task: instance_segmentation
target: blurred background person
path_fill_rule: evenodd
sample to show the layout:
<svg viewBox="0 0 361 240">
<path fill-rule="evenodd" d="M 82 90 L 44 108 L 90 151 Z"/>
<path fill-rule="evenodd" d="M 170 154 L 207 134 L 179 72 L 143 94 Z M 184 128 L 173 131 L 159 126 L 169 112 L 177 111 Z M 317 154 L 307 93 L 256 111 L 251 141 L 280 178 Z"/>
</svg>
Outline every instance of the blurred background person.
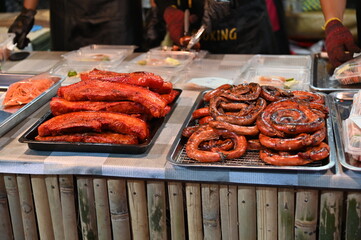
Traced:
<svg viewBox="0 0 361 240">
<path fill-rule="evenodd" d="M 49 1 L 50 15 L 50 25 L 52 50 L 57 51 L 66 51 L 75 50 L 87 45 L 94 44 L 129 45 L 140 45 L 142 41 L 142 30 L 143 26 L 142 17 L 142 5 L 141 0 L 118 1 L 116 0 L 94 0 L 90 1 L 80 0 L 68 0 L 64 1 L 56 0 Z M 22 49 L 28 45 L 29 41 L 27 36 L 33 25 L 39 0 L 24 0 L 22 11 L 8 30 L 16 34 L 14 41 L 19 49 Z"/>
<path fill-rule="evenodd" d="M 166 34 L 166 27 L 165 22 L 159 10 L 159 9 L 155 3 L 154 0 L 143 0 L 142 6 L 143 4 L 144 20 L 143 39 L 142 48 L 145 52 L 151 48 L 152 48 L 160 46 L 162 41 L 163 41 Z"/>
<path fill-rule="evenodd" d="M 358 39 L 357 43 L 349 29 L 345 27 L 342 23 L 347 1 L 345 0 L 320 0 L 325 21 L 324 27 L 325 31 L 325 47 L 328 54 L 329 60 L 333 67 L 336 67 L 347 61 L 352 59 L 355 53 L 361 52 L 360 46 L 361 46 L 360 34 L 361 32 L 361 1 L 359 0 L 356 1 L 356 7 L 357 27 Z"/>
<path fill-rule="evenodd" d="M 289 54 L 289 49 L 287 37 L 284 27 L 284 23 L 282 2 L 278 0 L 254 0 L 252 1 L 238 0 L 154 0 L 166 22 L 168 32 L 175 45 L 181 45 L 180 41 L 184 34 L 184 11 L 189 8 L 190 14 L 189 20 L 192 33 L 196 30 L 203 24 L 208 28 L 203 35 L 200 43 L 202 49 L 208 50 L 212 53 L 258 54 Z"/>
</svg>

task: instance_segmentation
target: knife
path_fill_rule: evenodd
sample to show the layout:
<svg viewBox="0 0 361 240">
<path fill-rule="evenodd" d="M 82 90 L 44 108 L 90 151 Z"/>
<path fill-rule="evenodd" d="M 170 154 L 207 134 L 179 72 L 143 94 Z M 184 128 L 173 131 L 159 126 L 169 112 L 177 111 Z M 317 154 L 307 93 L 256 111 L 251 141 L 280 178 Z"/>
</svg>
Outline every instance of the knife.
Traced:
<svg viewBox="0 0 361 240">
<path fill-rule="evenodd" d="M 200 38 L 204 31 L 205 31 L 206 27 L 203 23 L 202 25 L 197 32 L 193 35 L 192 35 L 190 40 L 188 44 L 186 49 L 189 50 L 197 43 L 200 41 Z"/>
</svg>

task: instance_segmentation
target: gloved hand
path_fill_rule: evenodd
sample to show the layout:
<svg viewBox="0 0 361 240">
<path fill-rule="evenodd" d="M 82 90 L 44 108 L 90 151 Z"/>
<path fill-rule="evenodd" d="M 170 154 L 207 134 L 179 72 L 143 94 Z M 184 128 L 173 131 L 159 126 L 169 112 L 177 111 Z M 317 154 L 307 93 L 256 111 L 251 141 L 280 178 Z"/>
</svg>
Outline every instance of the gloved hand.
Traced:
<svg viewBox="0 0 361 240">
<path fill-rule="evenodd" d="M 30 31 L 34 24 L 34 17 L 36 13 L 36 10 L 34 10 L 23 8 L 21 12 L 10 27 L 8 31 L 10 33 L 15 33 L 14 44 L 17 44 L 18 49 L 22 49 L 24 48 L 29 44 L 30 40 L 26 37 L 27 35 Z"/>
<path fill-rule="evenodd" d="M 164 12 L 163 17 L 166 23 L 168 32 L 169 32 L 171 40 L 175 43 L 175 44 L 180 45 L 180 38 L 183 36 L 184 32 L 184 11 L 181 10 L 174 7 L 167 7 Z M 198 19 L 197 15 L 192 14 L 189 16 L 189 20 L 190 24 L 191 24 L 195 23 Z"/>
<path fill-rule="evenodd" d="M 325 27 L 325 31 L 326 37 L 325 44 L 326 50 L 328 54 L 330 62 L 334 68 L 349 60 L 353 58 L 353 53 L 361 51 L 361 49 L 355 44 L 354 39 L 350 31 L 338 20 L 329 21 Z"/>
<path fill-rule="evenodd" d="M 180 47 L 182 48 L 186 48 L 188 45 L 191 39 L 191 36 L 184 36 L 180 38 L 179 43 Z M 200 48 L 201 46 L 199 42 L 195 44 L 192 48 L 193 49 L 196 51 L 200 51 Z"/>
</svg>

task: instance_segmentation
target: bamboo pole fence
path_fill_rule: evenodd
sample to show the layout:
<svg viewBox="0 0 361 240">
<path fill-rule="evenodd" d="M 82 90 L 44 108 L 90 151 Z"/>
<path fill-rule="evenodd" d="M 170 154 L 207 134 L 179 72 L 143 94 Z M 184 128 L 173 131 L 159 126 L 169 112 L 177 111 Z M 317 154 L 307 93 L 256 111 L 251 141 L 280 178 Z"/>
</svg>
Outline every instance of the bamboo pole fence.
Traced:
<svg viewBox="0 0 361 240">
<path fill-rule="evenodd" d="M 12 174 L 4 174 L 4 180 L 8 203 L 9 205 L 9 209 L 10 213 L 13 236 L 15 240 L 22 239 L 26 238 L 25 237 L 24 229 L 23 224 L 22 213 L 20 203 L 20 199 L 18 187 L 17 183 L 17 179 L 16 175 Z"/>
<path fill-rule="evenodd" d="M 93 176 L 0 174 L 0 239 L 63 239 L 67 240 L 90 239 L 122 239 L 126 240 L 149 239 L 173 239 L 177 240 L 194 239 L 211 239 L 284 240 L 313 239 L 318 240 L 341 239 L 350 240 L 361 239 L 361 191 L 352 191 L 287 187 L 258 186 L 191 182 L 184 182 L 114 178 Z"/>
<path fill-rule="evenodd" d="M 171 239 L 176 240 L 186 240 L 185 217 L 184 198 L 183 187 L 182 183 L 178 182 L 170 182 L 167 184 L 168 188 L 168 199 L 169 203 L 170 221 Z"/>
<path fill-rule="evenodd" d="M 4 176 L 3 178 L 3 174 L 0 174 L 0 224 L 0 239 L 7 240 L 13 239 L 12 229 L 10 216 L 10 212 L 8 211 L 9 207 L 8 203 L 6 190 Z"/>
<path fill-rule="evenodd" d="M 129 213 L 129 209 L 128 205 L 127 196 L 126 181 L 122 179 L 108 179 L 107 183 L 108 187 L 109 205 L 110 216 L 112 225 L 113 235 L 113 240 L 131 240 L 130 222 Z"/>
<path fill-rule="evenodd" d="M 149 239 L 149 233 L 148 212 L 147 208 L 146 189 L 145 182 L 138 180 L 127 180 L 128 190 L 129 206 L 131 219 L 132 233 L 134 239 L 137 240 L 145 239 Z"/>
<path fill-rule="evenodd" d="M 220 219 L 222 220 L 221 225 L 221 229 L 222 239 L 230 239 L 228 240 L 238 239 L 238 227 L 237 204 L 237 185 L 221 185 L 219 190 L 220 206 Z"/>
<path fill-rule="evenodd" d="M 25 239 L 34 239 L 34 240 L 39 238 L 38 233 L 37 223 L 37 219 L 35 215 L 34 202 L 31 183 L 30 182 L 30 176 L 28 175 L 17 175 L 17 181 L 18 189 L 20 204 L 22 218 L 24 230 L 24 233 Z"/>
<path fill-rule="evenodd" d="M 78 217 L 76 205 L 76 200 L 75 194 L 76 192 L 74 186 L 74 179 L 72 175 L 61 175 L 57 178 L 59 178 L 59 186 L 62 216 L 63 227 L 64 231 L 64 240 L 79 240 L 78 233 Z"/>
<path fill-rule="evenodd" d="M 186 207 L 187 211 L 188 229 L 188 235 L 189 239 L 199 240 L 203 239 L 203 233 L 202 224 L 203 226 L 202 217 L 201 192 L 200 185 L 199 183 L 198 183 L 186 183 Z"/>
</svg>

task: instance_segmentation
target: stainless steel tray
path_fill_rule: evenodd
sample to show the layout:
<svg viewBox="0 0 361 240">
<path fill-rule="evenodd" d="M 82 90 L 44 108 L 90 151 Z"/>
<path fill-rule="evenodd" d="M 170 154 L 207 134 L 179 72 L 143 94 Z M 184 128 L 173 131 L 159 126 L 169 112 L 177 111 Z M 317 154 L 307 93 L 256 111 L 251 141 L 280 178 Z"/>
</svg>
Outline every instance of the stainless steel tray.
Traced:
<svg viewBox="0 0 361 240">
<path fill-rule="evenodd" d="M 185 152 L 185 145 L 188 139 L 182 136 L 182 131 L 185 127 L 193 125 L 192 118 L 192 114 L 194 110 L 204 106 L 203 95 L 207 92 L 205 91 L 200 93 L 176 138 L 167 157 L 167 160 L 174 165 L 185 167 L 204 167 L 227 168 L 234 168 L 267 169 L 285 170 L 316 171 L 326 170 L 334 166 L 336 161 L 336 156 L 333 132 L 332 129 L 332 121 L 329 117 L 327 120 L 327 132 L 328 134 L 327 141 L 330 147 L 330 156 L 324 160 L 315 162 L 302 166 L 276 166 L 264 163 L 259 157 L 259 151 L 248 151 L 245 155 L 238 159 L 227 160 L 222 162 L 206 163 L 199 162 L 189 158 Z M 325 93 L 326 105 L 330 107 L 330 99 Z"/>
<path fill-rule="evenodd" d="M 54 96 L 56 95 L 57 91 L 65 77 L 55 75 L 45 74 L 50 77 L 55 78 L 56 83 L 37 97 L 30 102 L 25 105 L 13 108 L 3 108 L 2 103 L 3 99 L 6 93 L 6 90 L 1 90 L 0 93 L 0 136 L 2 136 L 12 128 L 42 106 L 47 102 Z M 35 75 L 28 75 L 18 74 L 20 75 L 13 74 L 11 76 L 13 80 L 17 79 L 19 81 L 33 76 Z"/>
<path fill-rule="evenodd" d="M 328 93 L 338 91 L 352 91 L 357 89 L 361 89 L 361 83 L 359 84 L 346 85 L 342 85 L 337 81 L 333 81 L 329 80 L 330 76 L 332 75 L 332 71 L 331 66 L 329 63 L 328 59 L 324 58 L 321 57 L 320 54 L 317 54 L 313 56 L 313 70 L 311 78 L 310 87 L 311 90 L 323 92 Z"/>
<path fill-rule="evenodd" d="M 334 92 L 330 94 L 333 104 L 331 110 L 331 116 L 333 124 L 335 140 L 335 144 L 337 148 L 337 154 L 340 164 L 344 167 L 351 170 L 356 171 L 361 171 L 361 162 L 353 160 L 349 155 L 349 154 L 345 152 L 345 148 L 342 140 L 343 138 L 342 120 L 345 120 L 349 116 L 351 109 L 353 101 L 353 97 L 358 91 L 337 91 L 339 92 Z"/>
<path fill-rule="evenodd" d="M 12 74 L 0 73 L 0 91 L 6 91 L 11 84 L 23 79 L 29 78 L 35 75 L 31 74 Z"/>
</svg>

